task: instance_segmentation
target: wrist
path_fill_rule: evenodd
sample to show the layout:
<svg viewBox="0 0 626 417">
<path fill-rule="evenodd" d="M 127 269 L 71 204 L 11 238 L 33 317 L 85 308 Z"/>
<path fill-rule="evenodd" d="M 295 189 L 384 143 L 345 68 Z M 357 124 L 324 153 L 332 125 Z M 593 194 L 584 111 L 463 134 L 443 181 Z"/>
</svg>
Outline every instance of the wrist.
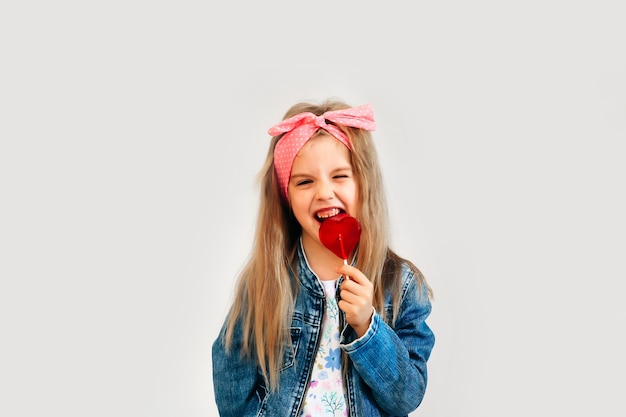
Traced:
<svg viewBox="0 0 626 417">
<path fill-rule="evenodd" d="M 376 311 L 374 307 L 372 305 L 372 309 L 370 314 L 368 320 L 365 321 L 365 323 L 359 326 L 352 326 L 357 336 L 357 338 L 359 338 L 365 335 L 365 334 L 371 326 L 374 314 Z"/>
</svg>

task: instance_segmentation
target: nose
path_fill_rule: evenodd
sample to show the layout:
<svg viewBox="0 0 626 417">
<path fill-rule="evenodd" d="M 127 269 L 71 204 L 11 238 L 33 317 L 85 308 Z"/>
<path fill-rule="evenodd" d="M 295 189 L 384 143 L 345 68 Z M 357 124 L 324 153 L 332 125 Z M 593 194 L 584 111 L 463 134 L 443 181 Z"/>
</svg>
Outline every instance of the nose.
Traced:
<svg viewBox="0 0 626 417">
<path fill-rule="evenodd" d="M 320 181 L 317 186 L 316 193 L 317 198 L 321 200 L 327 200 L 333 197 L 334 195 L 334 191 L 330 182 L 324 181 Z"/>
</svg>

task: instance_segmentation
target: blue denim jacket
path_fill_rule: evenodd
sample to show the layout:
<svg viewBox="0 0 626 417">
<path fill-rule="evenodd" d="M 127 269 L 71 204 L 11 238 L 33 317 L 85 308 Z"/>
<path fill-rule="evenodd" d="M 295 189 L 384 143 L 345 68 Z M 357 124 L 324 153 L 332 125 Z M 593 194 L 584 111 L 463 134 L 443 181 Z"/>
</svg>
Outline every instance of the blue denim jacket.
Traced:
<svg viewBox="0 0 626 417">
<path fill-rule="evenodd" d="M 434 334 L 425 322 L 432 309 L 425 290 L 420 294 L 414 274 L 408 266 L 402 265 L 402 293 L 400 310 L 393 327 L 374 312 L 370 327 L 362 337 L 358 339 L 350 326 L 345 326 L 345 319 L 342 314 L 343 331 L 341 338 L 341 347 L 348 360 L 342 363 L 342 367 L 347 367 L 345 386 L 350 417 L 405 416 L 417 408 L 424 395 L 427 382 L 427 361 L 434 344 Z M 284 417 L 299 417 L 299 412 L 308 385 L 320 335 L 325 300 L 322 285 L 308 265 L 303 250 L 298 248 L 299 285 L 291 325 L 291 336 L 292 346 L 285 347 L 283 364 L 280 373 L 280 385 L 277 390 L 269 392 L 253 359 L 240 356 L 241 342 L 241 331 L 236 329 L 232 347 L 227 354 L 222 343 L 223 330 L 213 344 L 212 359 L 215 398 L 221 417 L 249 417 L 253 416 Z M 391 298 L 389 294 L 384 302 L 388 318 L 392 314 Z"/>
</svg>

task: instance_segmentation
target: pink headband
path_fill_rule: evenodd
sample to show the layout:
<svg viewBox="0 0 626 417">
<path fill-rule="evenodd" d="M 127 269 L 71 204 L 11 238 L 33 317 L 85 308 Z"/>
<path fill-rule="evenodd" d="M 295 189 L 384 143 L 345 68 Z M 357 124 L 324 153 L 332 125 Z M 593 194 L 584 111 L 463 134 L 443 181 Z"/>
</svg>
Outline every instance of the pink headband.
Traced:
<svg viewBox="0 0 626 417">
<path fill-rule="evenodd" d="M 377 127 L 373 117 L 373 110 L 371 104 L 367 104 L 342 110 L 330 111 L 318 116 L 310 112 L 300 113 L 273 126 L 268 131 L 269 135 L 276 136 L 285 133 L 278 142 L 274 150 L 274 164 L 281 193 L 286 200 L 288 184 L 294 159 L 304 145 L 321 127 L 351 150 L 350 142 L 347 136 L 337 127 L 331 124 L 327 124 L 327 120 L 338 125 L 363 129 L 371 131 Z"/>
</svg>

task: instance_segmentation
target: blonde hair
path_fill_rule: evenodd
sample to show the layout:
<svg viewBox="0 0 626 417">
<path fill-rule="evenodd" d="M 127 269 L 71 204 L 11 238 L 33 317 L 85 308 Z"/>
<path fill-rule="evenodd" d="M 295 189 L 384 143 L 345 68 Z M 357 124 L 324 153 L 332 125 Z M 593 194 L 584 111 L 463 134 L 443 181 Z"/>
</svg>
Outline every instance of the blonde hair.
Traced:
<svg viewBox="0 0 626 417">
<path fill-rule="evenodd" d="M 254 239 L 250 257 L 239 276 L 234 301 L 230 311 L 224 339 L 225 346 L 231 349 L 236 326 L 242 333 L 242 355 L 253 356 L 270 390 L 278 387 L 280 367 L 285 346 L 290 346 L 290 326 L 297 286 L 290 277 L 290 270 L 297 276 L 296 252 L 301 230 L 287 203 L 281 196 L 273 162 L 275 146 L 281 137 L 272 138 L 264 165 L 259 174 L 260 188 L 260 202 Z M 414 272 L 421 289 L 425 288 L 429 297 L 432 293 L 420 271 L 410 262 L 398 256 L 389 248 L 389 219 L 381 172 L 375 147 L 369 131 L 338 125 L 349 138 L 352 146 L 351 161 L 359 189 L 360 202 L 357 215 L 362 227 L 356 265 L 372 282 L 374 287 L 374 307 L 385 320 L 393 322 L 398 312 L 401 293 L 401 263 L 406 263 Z M 327 111 L 343 109 L 351 107 L 340 101 L 330 100 L 318 105 L 307 103 L 299 103 L 289 108 L 283 120 L 305 111 L 320 115 Z M 384 304 L 385 295 L 392 293 L 393 311 L 391 317 L 387 317 Z M 321 128 L 314 136 L 326 134 Z"/>
</svg>

